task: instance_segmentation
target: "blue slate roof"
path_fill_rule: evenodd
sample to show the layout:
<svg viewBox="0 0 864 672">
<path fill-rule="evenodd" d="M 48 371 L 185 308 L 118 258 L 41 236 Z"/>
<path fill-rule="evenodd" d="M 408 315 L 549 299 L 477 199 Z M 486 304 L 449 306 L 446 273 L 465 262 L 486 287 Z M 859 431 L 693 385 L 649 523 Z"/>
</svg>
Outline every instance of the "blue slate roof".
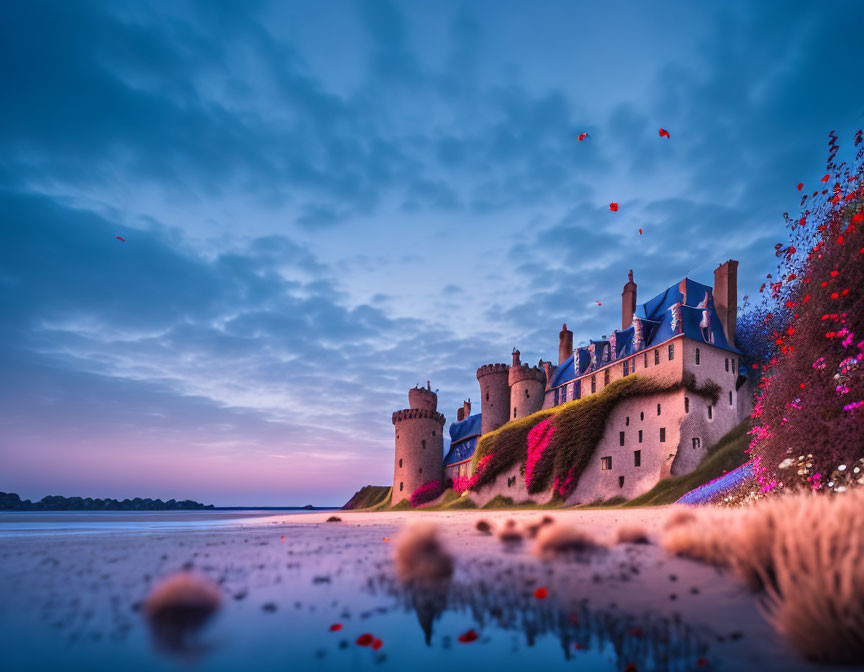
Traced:
<svg viewBox="0 0 864 672">
<path fill-rule="evenodd" d="M 470 459 L 473 455 L 481 432 L 482 420 L 482 414 L 475 414 L 459 422 L 452 423 L 450 429 L 451 447 L 444 459 L 444 467 Z"/>
<path fill-rule="evenodd" d="M 642 335 L 642 344 L 634 344 L 635 326 L 615 331 L 616 348 L 615 359 L 623 358 L 666 341 L 680 333 L 697 342 L 709 343 L 716 347 L 740 354 L 738 350 L 728 343 L 714 305 L 713 288 L 686 278 L 681 282 L 675 284 L 636 308 L 635 317 L 641 321 Z M 587 347 L 579 347 L 572 356 L 557 367 L 550 380 L 550 388 L 560 386 L 587 372 L 590 367 L 590 355 Z M 609 341 L 591 341 L 596 350 L 597 369 L 604 364 L 604 354 L 610 347 Z M 681 323 L 676 330 L 673 324 L 672 306 L 681 302 Z M 701 326 L 705 309 L 709 318 L 707 329 Z"/>
</svg>

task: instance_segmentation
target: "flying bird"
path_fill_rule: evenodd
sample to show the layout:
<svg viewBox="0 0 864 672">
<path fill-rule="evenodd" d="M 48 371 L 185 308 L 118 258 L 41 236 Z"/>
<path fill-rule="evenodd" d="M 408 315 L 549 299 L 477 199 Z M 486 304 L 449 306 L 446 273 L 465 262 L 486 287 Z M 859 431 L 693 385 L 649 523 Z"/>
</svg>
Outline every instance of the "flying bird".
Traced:
<svg viewBox="0 0 864 672">
<path fill-rule="evenodd" d="M 659 137 L 663 137 L 670 138 L 670 135 L 668 131 L 660 127 L 659 132 Z"/>
<path fill-rule="evenodd" d="M 613 202 L 611 203 L 610 204 L 610 210 L 613 212 L 617 212 L 619 207 L 617 202 Z"/>
<path fill-rule="evenodd" d="M 118 241 L 126 242 L 124 238 L 120 236 L 116 236 L 116 239 L 120 240 Z"/>
<path fill-rule="evenodd" d="M 578 135 L 577 140 L 581 142 L 585 139 L 590 137 L 589 133 L 583 132 Z"/>
</svg>

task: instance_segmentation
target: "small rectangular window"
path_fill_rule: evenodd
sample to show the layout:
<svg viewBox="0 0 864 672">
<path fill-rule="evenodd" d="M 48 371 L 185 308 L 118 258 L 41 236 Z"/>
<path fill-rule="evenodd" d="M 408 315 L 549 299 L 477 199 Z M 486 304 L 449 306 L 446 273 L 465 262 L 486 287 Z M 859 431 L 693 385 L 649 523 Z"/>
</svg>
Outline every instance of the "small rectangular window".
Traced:
<svg viewBox="0 0 864 672">
<path fill-rule="evenodd" d="M 735 369 L 736 363 L 735 365 L 735 361 L 733 358 L 732 363 L 732 372 L 735 373 Z"/>
<path fill-rule="evenodd" d="M 620 430 L 619 435 L 619 445 L 624 447 L 625 443 L 625 432 Z"/>
<path fill-rule="evenodd" d="M 604 372 L 604 386 L 608 386 L 610 381 L 610 369 L 607 368 Z"/>
<path fill-rule="evenodd" d="M 596 376 L 592 374 L 591 379 L 591 393 L 595 393 L 596 391 Z"/>
<path fill-rule="evenodd" d="M 729 403 L 731 407 L 733 404 L 733 393 L 730 389 L 729 394 Z"/>
<path fill-rule="evenodd" d="M 655 349 L 654 352 L 654 364 L 656 365 L 660 363 L 660 358 L 659 349 Z"/>
<path fill-rule="evenodd" d="M 728 358 L 726 358 L 725 361 L 725 370 L 728 372 L 730 369 L 730 363 Z"/>
<path fill-rule="evenodd" d="M 700 365 L 700 350 L 699 348 L 695 348 L 695 363 L 696 365 Z"/>
<path fill-rule="evenodd" d="M 708 418 L 709 420 L 713 419 L 713 407 L 709 405 L 708 408 Z"/>
<path fill-rule="evenodd" d="M 687 397 L 685 397 L 684 402 L 685 409 L 685 413 L 689 413 L 689 398 Z"/>
<path fill-rule="evenodd" d="M 513 412 L 513 418 L 515 419 L 517 415 L 517 409 L 518 408 L 514 407 Z"/>
<path fill-rule="evenodd" d="M 643 439 L 643 432 L 642 430 L 638 430 L 638 442 L 641 443 L 642 443 Z"/>
<path fill-rule="evenodd" d="M 658 416 L 661 415 L 661 405 L 659 402 L 657 405 L 657 414 Z"/>
<path fill-rule="evenodd" d="M 640 412 L 640 421 L 644 421 L 644 412 Z"/>
<path fill-rule="evenodd" d="M 669 344 L 668 347 L 668 361 L 673 361 L 674 359 L 674 344 Z"/>
<path fill-rule="evenodd" d="M 601 457 L 601 470 L 612 470 L 612 456 Z"/>
<path fill-rule="evenodd" d="M 648 360 L 648 353 L 646 352 L 644 353 L 643 354 L 643 368 L 648 368 L 649 365 Z"/>
<path fill-rule="evenodd" d="M 629 360 L 625 360 L 622 364 L 622 375 L 626 377 L 629 373 Z"/>
<path fill-rule="evenodd" d="M 561 388 L 561 403 L 562 403 L 566 402 L 567 398 L 567 387 L 565 386 Z"/>
<path fill-rule="evenodd" d="M 559 402 L 559 390 L 555 388 L 554 395 L 554 405 L 558 406 Z"/>
<path fill-rule="evenodd" d="M 641 465 L 641 450 L 635 450 L 634 453 L 634 466 L 636 467 L 640 467 Z"/>
<path fill-rule="evenodd" d="M 661 427 L 660 430 L 660 441 L 661 443 L 666 441 L 666 431 L 665 427 Z"/>
<path fill-rule="evenodd" d="M 625 419 L 625 426 L 629 426 L 630 422 L 630 419 L 628 415 Z"/>
<path fill-rule="evenodd" d="M 421 439 L 422 448 L 425 449 L 426 447 L 426 441 L 424 438 L 422 441 Z"/>
<path fill-rule="evenodd" d="M 623 488 L 624 487 L 625 477 L 623 476 L 619 476 L 618 480 L 619 484 L 619 488 Z"/>
</svg>

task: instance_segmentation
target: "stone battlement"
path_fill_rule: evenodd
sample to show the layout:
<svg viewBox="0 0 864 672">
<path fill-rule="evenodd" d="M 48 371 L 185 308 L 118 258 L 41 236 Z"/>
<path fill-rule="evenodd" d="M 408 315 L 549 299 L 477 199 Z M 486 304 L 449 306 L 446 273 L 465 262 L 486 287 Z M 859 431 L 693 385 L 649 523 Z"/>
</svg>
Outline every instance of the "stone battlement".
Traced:
<svg viewBox="0 0 864 672">
<path fill-rule="evenodd" d="M 536 367 L 532 367 L 527 364 L 509 367 L 509 382 L 510 386 L 525 380 L 536 380 L 545 384 L 546 379 L 546 375 L 544 371 Z"/>
<path fill-rule="evenodd" d="M 505 373 L 511 368 L 507 365 L 502 363 L 492 363 L 481 366 L 477 369 L 476 376 L 478 380 L 484 376 L 495 373 Z"/>
<path fill-rule="evenodd" d="M 441 413 L 430 409 L 417 408 L 405 409 L 392 413 L 392 422 L 394 425 L 401 421 L 420 418 L 424 418 L 433 419 L 443 426 L 446 421 L 445 416 Z"/>
</svg>

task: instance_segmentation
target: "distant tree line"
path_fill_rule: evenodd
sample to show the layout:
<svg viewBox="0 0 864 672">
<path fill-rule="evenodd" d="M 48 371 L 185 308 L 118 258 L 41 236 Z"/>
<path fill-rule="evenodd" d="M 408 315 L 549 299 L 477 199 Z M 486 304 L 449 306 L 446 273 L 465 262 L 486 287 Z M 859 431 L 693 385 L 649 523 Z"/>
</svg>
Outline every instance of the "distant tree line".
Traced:
<svg viewBox="0 0 864 672">
<path fill-rule="evenodd" d="M 121 500 L 109 498 L 104 499 L 92 498 L 53 496 L 46 496 L 36 503 L 29 500 L 22 500 L 18 494 L 0 492 L 0 510 L 37 511 L 79 510 L 84 511 L 110 511 L 114 510 L 129 511 L 178 510 L 193 510 L 214 509 L 213 505 L 206 505 L 190 500 L 183 500 L 179 501 L 172 499 L 165 501 L 160 499 L 142 498 L 127 499 Z"/>
</svg>

